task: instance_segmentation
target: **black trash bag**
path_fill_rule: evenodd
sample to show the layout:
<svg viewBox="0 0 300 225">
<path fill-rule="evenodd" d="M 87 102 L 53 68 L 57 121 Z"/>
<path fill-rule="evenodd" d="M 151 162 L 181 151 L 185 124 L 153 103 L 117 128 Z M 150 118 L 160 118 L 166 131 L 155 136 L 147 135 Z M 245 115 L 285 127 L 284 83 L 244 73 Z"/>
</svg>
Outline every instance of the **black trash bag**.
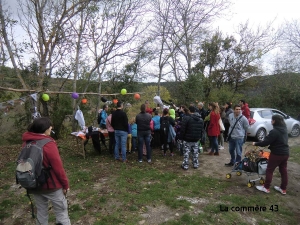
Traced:
<svg viewBox="0 0 300 225">
<path fill-rule="evenodd" d="M 258 169 L 257 162 L 250 161 L 250 159 L 246 158 L 244 160 L 243 158 L 242 166 L 242 170 L 248 172 L 253 172 L 257 173 L 258 171 Z"/>
</svg>

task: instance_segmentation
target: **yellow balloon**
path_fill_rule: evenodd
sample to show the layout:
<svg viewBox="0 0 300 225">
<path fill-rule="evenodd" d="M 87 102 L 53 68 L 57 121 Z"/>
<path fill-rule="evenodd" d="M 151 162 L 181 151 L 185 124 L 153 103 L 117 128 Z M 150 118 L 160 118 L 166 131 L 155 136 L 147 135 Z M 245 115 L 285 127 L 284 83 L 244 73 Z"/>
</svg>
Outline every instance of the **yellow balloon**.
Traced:
<svg viewBox="0 0 300 225">
<path fill-rule="evenodd" d="M 126 89 L 122 89 L 121 92 L 122 95 L 124 95 L 128 92 L 127 91 Z"/>
</svg>

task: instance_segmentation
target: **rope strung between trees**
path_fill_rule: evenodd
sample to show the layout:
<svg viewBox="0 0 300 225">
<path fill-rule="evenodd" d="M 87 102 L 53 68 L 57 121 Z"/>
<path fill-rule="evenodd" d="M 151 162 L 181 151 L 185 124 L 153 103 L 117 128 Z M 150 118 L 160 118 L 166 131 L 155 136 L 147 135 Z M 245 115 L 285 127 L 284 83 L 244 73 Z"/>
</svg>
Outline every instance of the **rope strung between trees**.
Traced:
<svg viewBox="0 0 300 225">
<path fill-rule="evenodd" d="M 3 90 L 17 92 L 31 92 L 38 93 L 42 92 L 48 94 L 71 94 L 74 92 L 68 92 L 54 91 L 50 91 L 48 90 L 44 91 L 40 90 L 40 91 L 35 90 L 23 89 L 17 89 L 4 87 L 0 87 L 0 90 Z M 112 96 L 121 95 L 121 93 L 105 94 L 104 93 L 102 94 L 90 92 L 86 92 L 84 93 L 78 93 L 76 94 L 83 95 L 90 95 L 107 96 Z M 126 95 L 142 94 L 145 92 L 135 92 L 133 93 L 126 93 Z"/>
</svg>

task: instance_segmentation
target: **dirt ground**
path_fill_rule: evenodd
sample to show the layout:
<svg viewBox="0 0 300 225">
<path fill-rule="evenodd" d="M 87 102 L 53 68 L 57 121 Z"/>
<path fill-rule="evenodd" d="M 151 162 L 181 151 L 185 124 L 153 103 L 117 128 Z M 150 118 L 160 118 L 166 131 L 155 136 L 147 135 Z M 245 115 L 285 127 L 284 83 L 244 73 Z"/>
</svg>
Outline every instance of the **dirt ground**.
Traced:
<svg viewBox="0 0 300 225">
<path fill-rule="evenodd" d="M 231 172 L 232 168 L 224 165 L 230 161 L 230 155 L 228 151 L 228 144 L 225 142 L 224 150 L 220 150 L 220 156 L 210 156 L 206 151 L 199 155 L 199 161 L 200 165 L 197 170 L 191 169 L 181 172 L 187 174 L 198 174 L 201 176 L 212 177 L 234 183 L 234 187 L 227 191 L 229 194 L 233 193 L 254 194 L 258 192 L 255 187 L 249 188 L 247 186 L 248 179 L 247 175 L 238 176 L 233 172 L 231 179 L 226 179 L 226 174 Z M 298 215 L 300 222 L 300 202 L 294 199 L 300 199 L 300 165 L 296 163 L 288 161 L 288 177 L 289 175 L 288 191 L 291 191 L 297 194 L 292 196 L 286 195 L 286 202 L 288 207 Z M 147 213 L 141 215 L 146 219 L 141 220 L 139 224 L 149 225 L 159 224 L 167 221 L 176 219 L 176 217 L 180 217 L 185 212 L 175 212 L 166 207 L 162 206 L 154 208 L 149 205 Z M 191 199 L 185 199 L 193 204 L 192 210 L 196 213 L 202 213 L 201 208 L 210 202 L 210 199 L 200 198 L 195 198 Z M 277 167 L 271 184 L 273 189 L 273 185 L 280 186 L 280 175 Z M 245 152 L 254 148 L 252 145 L 253 140 L 248 140 L 243 147 L 243 156 Z M 296 138 L 289 138 L 289 143 L 290 147 L 300 145 L 300 137 Z M 255 218 L 248 218 L 244 215 L 248 224 L 257 224 Z M 176 163 L 181 164 L 181 160 L 176 160 Z M 256 176 L 250 178 L 252 179 L 259 178 Z M 183 198 L 185 197 L 179 196 Z"/>
</svg>

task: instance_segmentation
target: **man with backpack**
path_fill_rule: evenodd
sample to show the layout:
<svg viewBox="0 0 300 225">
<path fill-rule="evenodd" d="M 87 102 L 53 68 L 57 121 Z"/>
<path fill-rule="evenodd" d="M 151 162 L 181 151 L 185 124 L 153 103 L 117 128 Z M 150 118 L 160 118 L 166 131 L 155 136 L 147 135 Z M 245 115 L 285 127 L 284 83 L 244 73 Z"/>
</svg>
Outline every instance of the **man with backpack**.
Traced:
<svg viewBox="0 0 300 225">
<path fill-rule="evenodd" d="M 193 168 L 196 169 L 199 167 L 199 163 L 198 159 L 199 149 L 198 141 L 201 139 L 203 130 L 204 123 L 202 118 L 201 117 L 198 113 L 195 113 L 195 107 L 191 106 L 189 108 L 190 114 L 184 117 L 183 118 L 181 125 L 180 136 L 180 140 L 182 140 L 183 148 L 183 162 L 181 166 L 183 170 L 188 170 L 189 164 L 189 158 L 191 152 L 192 158 Z"/>
<path fill-rule="evenodd" d="M 29 194 L 33 194 L 37 209 L 37 224 L 48 224 L 48 203 L 50 200 L 55 212 L 56 220 L 56 224 L 67 225 L 71 224 L 68 214 L 68 210 L 66 196 L 67 192 L 69 189 L 69 184 L 59 153 L 56 142 L 50 136 L 52 129 L 52 124 L 49 118 L 42 117 L 34 120 L 32 124 L 29 125 L 28 129 L 29 130 L 22 135 L 23 147 L 17 161 L 16 178 L 17 182 L 23 187 L 27 189 L 27 194 L 30 199 Z M 32 211 L 32 215 L 34 218 L 34 214 Z"/>
</svg>

